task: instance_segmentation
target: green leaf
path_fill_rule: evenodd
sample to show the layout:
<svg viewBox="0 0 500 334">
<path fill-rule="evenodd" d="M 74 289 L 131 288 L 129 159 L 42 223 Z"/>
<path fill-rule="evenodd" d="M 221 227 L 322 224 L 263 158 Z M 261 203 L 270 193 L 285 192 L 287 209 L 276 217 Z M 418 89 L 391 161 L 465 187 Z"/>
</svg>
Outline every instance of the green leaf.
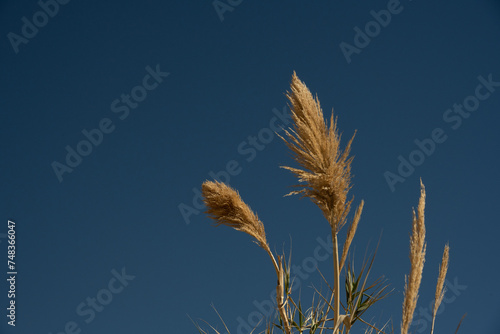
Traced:
<svg viewBox="0 0 500 334">
<path fill-rule="evenodd" d="M 299 301 L 298 307 L 299 309 L 299 320 L 300 328 L 302 328 L 303 324 L 303 315 L 301 305 L 300 299 Z"/>
</svg>

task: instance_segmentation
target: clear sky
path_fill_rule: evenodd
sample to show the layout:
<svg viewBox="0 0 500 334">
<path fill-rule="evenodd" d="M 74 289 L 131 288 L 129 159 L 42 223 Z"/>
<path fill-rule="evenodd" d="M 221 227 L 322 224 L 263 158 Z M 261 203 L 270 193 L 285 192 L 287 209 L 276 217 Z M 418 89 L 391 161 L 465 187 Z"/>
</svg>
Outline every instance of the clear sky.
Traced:
<svg viewBox="0 0 500 334">
<path fill-rule="evenodd" d="M 498 278 L 499 192 L 500 2 L 489 0 L 423 1 L 417 0 L 281 2 L 228 0 L 214 1 L 0 1 L 0 117 L 1 135 L 0 266 L 1 333 L 196 333 L 187 315 L 221 327 L 212 302 L 235 334 L 246 333 L 265 311 L 276 278 L 266 254 L 248 236 L 225 227 L 214 228 L 200 206 L 198 192 L 202 181 L 216 177 L 229 181 L 264 222 L 271 248 L 288 250 L 292 239 L 294 272 L 300 282 L 303 304 L 310 304 L 312 285 L 322 287 L 315 265 L 332 281 L 332 258 L 321 245 L 328 242 L 329 226 L 311 201 L 283 196 L 297 180 L 279 165 L 294 165 L 283 142 L 272 132 L 289 123 L 286 92 L 293 70 L 320 99 L 325 114 L 334 110 L 344 142 L 358 129 L 352 149 L 355 205 L 363 198 L 366 204 L 354 244 L 356 265 L 360 264 L 366 251 L 372 252 L 382 234 L 372 278 L 384 275 L 395 292 L 366 317 L 380 324 L 391 318 L 398 333 L 408 259 L 411 210 L 418 202 L 420 177 L 426 186 L 427 255 L 413 333 L 429 333 L 429 312 L 444 244 L 450 242 L 449 284 L 441 314 L 437 318 L 436 333 L 453 333 L 464 312 L 468 314 L 459 333 L 500 333 Z M 16 223 L 16 329 L 8 325 L 7 244 L 8 218 Z M 360 325 L 352 333 L 363 333 Z"/>
</svg>

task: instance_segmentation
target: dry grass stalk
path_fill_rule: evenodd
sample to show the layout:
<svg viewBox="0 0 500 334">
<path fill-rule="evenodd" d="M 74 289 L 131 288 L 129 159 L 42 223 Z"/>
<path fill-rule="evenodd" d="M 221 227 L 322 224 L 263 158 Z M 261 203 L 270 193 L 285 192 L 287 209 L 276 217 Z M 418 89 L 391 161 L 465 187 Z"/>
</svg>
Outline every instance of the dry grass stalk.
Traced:
<svg viewBox="0 0 500 334">
<path fill-rule="evenodd" d="M 287 94 L 290 104 L 294 126 L 292 130 L 288 131 L 283 139 L 294 154 L 294 158 L 303 169 L 284 167 L 294 173 L 302 184 L 296 186 L 302 189 L 288 194 L 301 194 L 305 197 L 309 197 L 321 210 L 336 233 L 345 222 L 352 200 L 347 202 L 347 194 L 351 187 L 351 159 L 349 155 L 353 136 L 342 153 L 340 147 L 340 136 L 337 130 L 336 121 L 331 114 L 329 127 L 325 121 L 321 107 L 318 99 L 313 97 L 306 85 L 301 81 L 294 72 L 292 77 L 291 90 Z"/>
<path fill-rule="evenodd" d="M 431 330 L 431 334 L 433 334 L 434 330 L 435 320 L 439 307 L 443 299 L 446 290 L 444 286 L 447 271 L 448 267 L 449 255 L 449 245 L 447 244 L 444 249 L 437 282 L 435 295 L 435 299 L 433 307 L 432 321 Z"/>
<path fill-rule="evenodd" d="M 284 285 L 285 287 L 284 280 L 285 273 L 284 271 L 282 258 L 278 255 L 278 281 L 276 290 L 277 292 L 277 298 L 276 296 L 278 310 L 279 310 L 281 318 L 283 322 L 283 326 L 285 330 L 285 333 L 290 334 L 291 330 L 288 320 L 288 315 L 286 311 L 286 307 L 285 292 Z"/>
<path fill-rule="evenodd" d="M 418 206 L 418 216 L 413 209 L 413 217 L 412 234 L 410 238 L 410 257 L 411 267 L 409 276 L 406 277 L 404 301 L 403 304 L 403 313 L 401 327 L 401 334 L 407 334 L 412 321 L 414 312 L 418 298 L 418 293 L 422 277 L 422 275 L 425 259 L 425 251 L 426 247 L 425 240 L 425 225 L 424 221 L 425 199 L 425 188 L 421 180 L 421 193 Z"/>
<path fill-rule="evenodd" d="M 344 265 L 347 258 L 348 252 L 353 239 L 357 229 L 358 224 L 360 219 L 364 204 L 364 200 L 361 200 L 361 202 L 357 209 L 353 220 L 349 226 L 345 243 L 344 242 L 343 250 L 340 262 L 340 268 L 339 270 L 341 271 Z"/>
<path fill-rule="evenodd" d="M 461 325 L 461 324 L 463 321 L 467 314 L 466 312 L 461 318 L 455 332 L 455 334 L 457 334 Z"/>
<path fill-rule="evenodd" d="M 298 190 L 291 192 L 287 195 L 299 194 L 309 198 L 321 209 L 331 228 L 333 248 L 334 276 L 334 333 L 338 333 L 340 324 L 340 274 L 341 266 L 339 261 L 337 233 L 346 222 L 346 218 L 350 211 L 352 200 L 347 200 L 348 193 L 351 188 L 351 163 L 353 158 L 349 156 L 351 146 L 354 136 L 350 139 L 343 152 L 340 147 L 341 137 L 338 132 L 337 125 L 332 112 L 328 125 L 325 119 L 318 98 L 314 98 L 308 88 L 297 76 L 295 71 L 292 76 L 291 89 L 287 94 L 294 124 L 293 129 L 284 132 L 286 139 L 282 138 L 292 152 L 296 161 L 303 169 L 284 166 L 299 178 Z"/>
<path fill-rule="evenodd" d="M 250 235 L 256 239 L 256 243 L 266 251 L 272 260 L 278 278 L 277 289 L 277 303 L 280 314 L 283 321 L 283 326 L 287 334 L 291 333 L 290 327 L 285 309 L 283 275 L 283 270 L 281 260 L 278 256 L 279 264 L 277 262 L 268 245 L 263 224 L 255 213 L 251 209 L 241 198 L 238 192 L 227 185 L 217 181 L 205 181 L 202 186 L 202 192 L 207 209 L 206 212 L 211 218 L 215 220 L 217 226 L 221 225 L 225 225 L 246 233 Z"/>
</svg>

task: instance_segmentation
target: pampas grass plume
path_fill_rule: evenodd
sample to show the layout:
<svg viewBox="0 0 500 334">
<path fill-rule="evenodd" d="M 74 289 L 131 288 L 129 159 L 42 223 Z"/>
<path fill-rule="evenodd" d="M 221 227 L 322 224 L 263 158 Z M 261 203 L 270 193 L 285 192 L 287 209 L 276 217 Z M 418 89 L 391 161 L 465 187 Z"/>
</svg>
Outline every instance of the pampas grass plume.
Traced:
<svg viewBox="0 0 500 334">
<path fill-rule="evenodd" d="M 424 184 L 420 180 L 421 188 L 421 192 L 417 211 L 417 215 L 413 209 L 412 234 L 410 238 L 410 259 L 411 267 L 409 276 L 406 278 L 404 299 L 403 306 L 403 313 L 401 327 L 401 334 L 407 334 L 412 321 L 418 298 L 418 294 L 421 282 L 423 269 L 425 260 L 426 245 L 425 242 L 425 224 L 424 220 L 425 200 L 426 195 Z"/>
<path fill-rule="evenodd" d="M 263 224 L 255 213 L 251 209 L 241 198 L 238 192 L 226 184 L 216 181 L 205 181 L 202 186 L 202 192 L 207 209 L 206 212 L 215 222 L 217 226 L 224 225 L 231 227 L 239 231 L 244 232 L 255 238 L 260 247 L 268 251 L 269 249 Z"/>
<path fill-rule="evenodd" d="M 291 91 L 287 93 L 290 104 L 292 117 L 294 124 L 293 129 L 285 130 L 285 135 L 283 139 L 292 152 L 295 160 L 303 169 L 283 166 L 297 176 L 300 184 L 296 186 L 299 190 L 290 192 L 289 194 L 301 194 L 305 197 L 309 197 L 321 210 L 333 229 L 337 232 L 345 223 L 346 217 L 349 212 L 352 200 L 347 201 L 347 195 L 351 187 L 351 164 L 352 160 L 349 156 L 351 144 L 354 136 L 348 142 L 343 152 L 340 148 L 340 136 L 337 129 L 336 120 L 331 113 L 329 125 L 325 121 L 318 97 L 314 98 L 308 88 L 297 76 L 294 71 L 292 78 Z"/>
<path fill-rule="evenodd" d="M 435 320 L 439 307 L 443 300 L 446 289 L 444 286 L 446 275 L 448 269 L 449 255 L 449 246 L 450 245 L 446 244 L 444 250 L 440 267 L 436 288 L 434 305 L 433 306 L 432 322 L 431 329 L 431 334 L 433 334 L 434 330 Z"/>
</svg>

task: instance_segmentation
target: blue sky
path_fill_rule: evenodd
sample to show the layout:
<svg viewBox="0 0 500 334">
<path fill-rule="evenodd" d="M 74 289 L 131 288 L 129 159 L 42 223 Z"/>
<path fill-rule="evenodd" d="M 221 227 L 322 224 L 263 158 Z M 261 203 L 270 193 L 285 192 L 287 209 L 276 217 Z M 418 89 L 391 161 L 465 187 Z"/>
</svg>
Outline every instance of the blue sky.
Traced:
<svg viewBox="0 0 500 334">
<path fill-rule="evenodd" d="M 16 222 L 16 329 L 7 324 L 8 287 L 5 278 L 0 285 L 2 310 L 0 333 L 196 333 L 187 315 L 221 327 L 212 302 L 235 334 L 244 333 L 265 309 L 276 278 L 266 254 L 246 235 L 224 227 L 214 228 L 200 206 L 197 192 L 204 180 L 216 177 L 229 181 L 264 222 L 270 246 L 277 250 L 293 248 L 292 257 L 304 304 L 310 303 L 313 285 L 322 287 L 315 265 L 332 280 L 332 259 L 323 246 L 330 231 L 319 210 L 308 200 L 283 196 L 297 180 L 280 166 L 293 164 L 288 150 L 272 131 L 289 125 L 286 92 L 293 70 L 319 98 L 325 114 L 334 109 L 344 141 L 358 130 L 352 149 L 355 203 L 365 199 L 365 208 L 353 246 L 355 263 L 360 264 L 366 251 L 372 252 L 382 234 L 372 276 L 385 275 L 395 292 L 367 316 L 380 324 L 391 318 L 399 329 L 405 275 L 409 270 L 408 250 L 412 208 L 418 204 L 420 177 L 426 186 L 427 257 L 413 331 L 422 334 L 430 330 L 428 316 L 444 244 L 450 242 L 449 285 L 435 332 L 453 332 L 463 314 L 468 313 L 460 333 L 499 333 L 498 250 L 498 164 L 500 85 L 500 2 L 491 0 L 426 2 L 416 0 L 288 2 L 213 1 L 0 1 L 0 44 L 1 208 L 0 247 L 7 277 L 7 220 Z M 361 325 L 352 333 L 363 333 Z"/>
</svg>

